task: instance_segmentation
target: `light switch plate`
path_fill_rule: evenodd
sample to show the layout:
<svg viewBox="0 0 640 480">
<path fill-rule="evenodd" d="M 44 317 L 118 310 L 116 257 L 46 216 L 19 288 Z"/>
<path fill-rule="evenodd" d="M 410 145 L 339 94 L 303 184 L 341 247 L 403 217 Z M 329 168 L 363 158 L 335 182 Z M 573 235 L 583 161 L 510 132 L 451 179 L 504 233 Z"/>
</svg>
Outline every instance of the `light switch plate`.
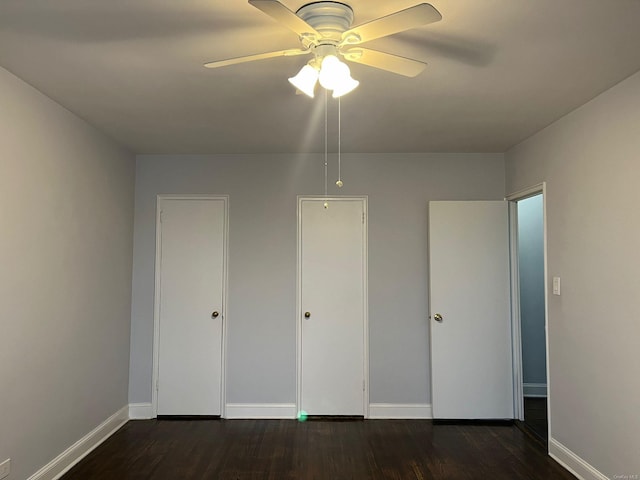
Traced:
<svg viewBox="0 0 640 480">
<path fill-rule="evenodd" d="M 561 292 L 561 284 L 560 277 L 553 277 L 553 294 L 559 296 L 560 296 Z"/>
<path fill-rule="evenodd" d="M 11 459 L 8 459 L 1 463 L 0 464 L 0 479 L 6 478 L 10 473 L 10 463 Z"/>
</svg>

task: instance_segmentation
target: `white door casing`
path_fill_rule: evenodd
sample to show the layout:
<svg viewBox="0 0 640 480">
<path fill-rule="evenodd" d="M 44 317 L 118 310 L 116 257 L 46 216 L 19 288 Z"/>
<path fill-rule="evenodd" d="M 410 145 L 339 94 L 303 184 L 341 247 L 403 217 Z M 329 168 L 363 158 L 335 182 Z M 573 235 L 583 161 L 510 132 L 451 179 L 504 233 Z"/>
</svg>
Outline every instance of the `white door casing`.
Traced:
<svg viewBox="0 0 640 480">
<path fill-rule="evenodd" d="M 513 419 L 513 392 L 511 338 L 509 233 L 508 204 L 503 201 L 445 201 L 429 203 L 429 231 L 432 394 L 433 417 L 437 419 Z M 435 319 L 436 314 L 443 316 L 441 322 Z"/>
<path fill-rule="evenodd" d="M 156 271 L 156 288 L 154 346 L 154 375 L 153 404 L 156 415 L 223 415 L 224 323 L 226 298 L 227 197 L 201 196 L 158 196 Z"/>
<path fill-rule="evenodd" d="M 368 416 L 368 380 L 367 290 L 366 283 L 367 257 L 366 198 L 300 198 L 298 203 L 298 409 L 312 415 L 339 415 Z M 305 312 L 309 312 L 310 318 L 305 318 Z M 328 201 L 328 208 L 323 207 Z"/>
<path fill-rule="evenodd" d="M 546 181 L 509 194 L 506 198 L 510 204 L 511 256 L 514 260 L 518 258 L 518 251 L 517 246 L 518 242 L 517 233 L 518 228 L 517 209 L 517 202 L 533 196 L 541 194 L 543 201 L 543 260 L 544 264 L 545 340 L 547 391 L 547 437 L 552 439 L 551 420 L 551 396 L 550 373 L 551 367 L 549 353 L 549 315 L 548 310 L 549 298 L 547 247 L 546 193 Z M 514 417 L 524 422 L 524 398 L 522 356 L 522 345 L 519 290 L 519 273 L 518 264 L 515 260 L 512 264 L 512 291 L 514 292 L 512 304 L 512 318 L 513 332 L 512 336 L 513 352 L 514 406 Z"/>
</svg>

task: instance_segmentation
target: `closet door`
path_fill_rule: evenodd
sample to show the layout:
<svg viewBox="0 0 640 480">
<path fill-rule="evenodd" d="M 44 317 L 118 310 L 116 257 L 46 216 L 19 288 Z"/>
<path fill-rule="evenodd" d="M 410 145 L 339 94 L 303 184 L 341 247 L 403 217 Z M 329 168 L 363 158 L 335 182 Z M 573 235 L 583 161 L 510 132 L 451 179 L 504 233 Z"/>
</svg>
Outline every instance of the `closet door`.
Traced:
<svg viewBox="0 0 640 480">
<path fill-rule="evenodd" d="M 221 414 L 222 364 L 222 341 L 224 306 L 227 198 L 184 198 L 160 198 L 159 203 L 159 261 L 156 267 L 158 273 L 157 312 L 158 321 L 157 360 L 157 415 L 200 415 L 215 416 Z"/>
<path fill-rule="evenodd" d="M 360 416 L 365 414 L 366 302 L 366 200 L 362 198 L 316 199 L 300 198 L 299 203 L 299 227 L 298 231 L 300 288 L 299 297 L 300 332 L 299 345 L 300 361 L 299 409 L 310 415 L 339 415 Z"/>
</svg>

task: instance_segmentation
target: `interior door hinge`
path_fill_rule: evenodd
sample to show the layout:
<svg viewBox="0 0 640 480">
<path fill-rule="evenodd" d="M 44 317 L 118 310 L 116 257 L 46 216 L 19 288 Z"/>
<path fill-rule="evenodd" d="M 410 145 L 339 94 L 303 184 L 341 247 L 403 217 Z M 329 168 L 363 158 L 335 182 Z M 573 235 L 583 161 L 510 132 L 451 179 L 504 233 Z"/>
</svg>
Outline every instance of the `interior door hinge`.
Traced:
<svg viewBox="0 0 640 480">
<path fill-rule="evenodd" d="M 362 222 L 364 225 L 365 221 L 365 214 L 363 211 L 362 216 Z"/>
<path fill-rule="evenodd" d="M 160 214 L 160 223 L 164 222 L 163 221 L 163 212 L 161 209 Z"/>
<path fill-rule="evenodd" d="M 365 390 L 365 380 L 363 380 L 362 386 L 363 388 L 363 393 Z"/>
<path fill-rule="evenodd" d="M 159 390 L 159 379 L 158 381 L 157 379 L 156 384 L 155 386 L 157 391 Z"/>
</svg>

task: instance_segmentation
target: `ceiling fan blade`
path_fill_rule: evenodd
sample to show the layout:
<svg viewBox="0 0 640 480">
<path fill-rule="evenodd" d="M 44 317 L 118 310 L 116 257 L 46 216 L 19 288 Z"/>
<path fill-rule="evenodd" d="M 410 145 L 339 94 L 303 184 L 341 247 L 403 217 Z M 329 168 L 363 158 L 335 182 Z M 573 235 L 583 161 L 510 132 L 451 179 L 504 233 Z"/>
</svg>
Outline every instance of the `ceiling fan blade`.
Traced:
<svg viewBox="0 0 640 480">
<path fill-rule="evenodd" d="M 408 77 L 414 77 L 421 73 L 426 68 L 427 64 L 419 61 L 395 55 L 359 47 L 341 52 L 346 60 L 385 70 L 390 72 Z"/>
<path fill-rule="evenodd" d="M 252 55 L 232 58 L 218 61 L 209 62 L 204 64 L 204 67 L 209 68 L 216 68 L 253 61 L 277 57 L 302 55 L 310 53 L 310 50 L 296 49 L 286 50 L 276 51 Z"/>
<path fill-rule="evenodd" d="M 433 6 L 427 3 L 423 3 L 355 27 L 343 33 L 341 41 L 345 44 L 359 44 L 421 26 L 441 20 L 442 16 Z"/>
<path fill-rule="evenodd" d="M 311 36 L 317 39 L 323 38 L 321 34 L 305 21 L 277 0 L 249 0 L 249 3 L 271 17 L 282 25 L 296 33 L 301 37 L 307 37 Z"/>
</svg>

